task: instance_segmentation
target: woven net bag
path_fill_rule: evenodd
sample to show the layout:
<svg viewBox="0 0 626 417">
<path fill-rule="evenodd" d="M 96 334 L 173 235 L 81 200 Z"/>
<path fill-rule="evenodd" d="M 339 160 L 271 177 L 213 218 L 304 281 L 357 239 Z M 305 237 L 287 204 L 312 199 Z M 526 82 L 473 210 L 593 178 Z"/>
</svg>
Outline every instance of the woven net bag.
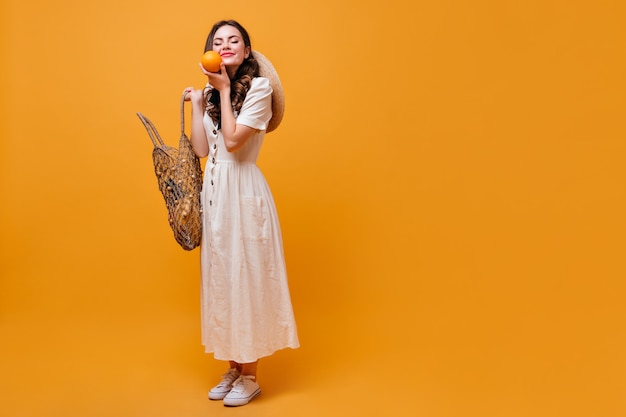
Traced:
<svg viewBox="0 0 626 417">
<path fill-rule="evenodd" d="M 169 223 L 176 241 L 184 250 L 192 250 L 200 245 L 202 233 L 202 210 L 201 201 L 202 179 L 202 171 L 199 158 L 194 153 L 189 138 L 185 135 L 184 116 L 184 94 L 181 103 L 181 133 L 178 149 L 166 145 L 151 121 L 140 113 L 136 113 L 145 127 L 154 145 L 152 156 L 159 189 L 163 196 L 167 207 Z"/>
</svg>

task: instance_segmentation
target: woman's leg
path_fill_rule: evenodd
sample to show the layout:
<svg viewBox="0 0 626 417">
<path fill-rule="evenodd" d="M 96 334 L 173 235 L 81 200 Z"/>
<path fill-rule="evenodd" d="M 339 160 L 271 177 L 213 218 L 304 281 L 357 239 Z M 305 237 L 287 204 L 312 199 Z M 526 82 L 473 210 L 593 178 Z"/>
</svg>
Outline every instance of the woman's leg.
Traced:
<svg viewBox="0 0 626 417">
<path fill-rule="evenodd" d="M 257 361 L 249 363 L 240 364 L 241 368 L 240 371 L 242 375 L 245 375 L 252 376 L 256 379 L 257 371 L 258 359 Z"/>
<path fill-rule="evenodd" d="M 242 369 L 242 365 L 234 361 L 229 361 L 230 368 L 236 368 L 241 374 Z"/>
</svg>

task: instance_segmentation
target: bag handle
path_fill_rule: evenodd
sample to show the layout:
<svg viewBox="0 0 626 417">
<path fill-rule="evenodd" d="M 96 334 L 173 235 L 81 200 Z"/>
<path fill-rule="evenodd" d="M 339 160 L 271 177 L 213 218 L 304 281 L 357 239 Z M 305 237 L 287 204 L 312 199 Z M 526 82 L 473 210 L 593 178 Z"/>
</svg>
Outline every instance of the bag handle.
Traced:
<svg viewBox="0 0 626 417">
<path fill-rule="evenodd" d="M 138 112 L 137 115 L 140 119 L 147 131 L 154 146 L 155 147 L 164 147 L 165 144 L 158 132 L 156 128 L 150 120 L 142 114 Z M 181 100 L 181 135 L 184 135 L 185 124 L 184 117 L 184 108 L 185 98 L 188 93 L 183 93 Z"/>
<path fill-rule="evenodd" d="M 157 130 L 150 120 L 141 113 L 137 113 L 138 118 L 139 117 L 147 131 L 154 146 L 155 147 L 161 147 L 165 146 L 165 145 Z"/>
<path fill-rule="evenodd" d="M 184 91 L 181 100 L 181 135 L 184 135 L 185 133 L 184 128 L 185 130 L 184 111 L 184 107 L 185 99 L 188 93 Z"/>
</svg>

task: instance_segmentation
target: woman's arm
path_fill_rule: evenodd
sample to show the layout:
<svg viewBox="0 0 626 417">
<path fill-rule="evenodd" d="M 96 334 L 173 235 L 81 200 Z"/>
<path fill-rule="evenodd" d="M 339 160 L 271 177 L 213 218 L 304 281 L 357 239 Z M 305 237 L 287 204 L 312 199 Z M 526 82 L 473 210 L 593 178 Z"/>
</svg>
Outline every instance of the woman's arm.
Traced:
<svg viewBox="0 0 626 417">
<path fill-rule="evenodd" d="M 208 75 L 210 84 L 214 86 L 219 91 L 220 95 L 221 127 L 222 134 L 226 148 L 230 152 L 234 152 L 241 148 L 254 133 L 256 129 L 240 124 L 236 124 L 236 120 L 233 112 L 230 94 L 231 90 L 230 80 L 226 71 L 225 64 L 221 63 L 221 73 L 205 73 Z"/>
<path fill-rule="evenodd" d="M 192 87 L 188 87 L 184 91 L 186 101 L 191 101 L 192 107 L 192 113 L 191 134 L 190 139 L 194 152 L 198 157 L 202 158 L 207 156 L 209 152 L 208 142 L 203 124 L 204 109 L 204 94 L 202 89 L 197 90 Z"/>
<path fill-rule="evenodd" d="M 228 90 L 220 91 L 221 111 L 221 129 L 226 149 L 230 152 L 234 152 L 241 148 L 256 130 L 246 125 L 236 124 L 231 102 L 230 93 L 230 87 Z"/>
</svg>

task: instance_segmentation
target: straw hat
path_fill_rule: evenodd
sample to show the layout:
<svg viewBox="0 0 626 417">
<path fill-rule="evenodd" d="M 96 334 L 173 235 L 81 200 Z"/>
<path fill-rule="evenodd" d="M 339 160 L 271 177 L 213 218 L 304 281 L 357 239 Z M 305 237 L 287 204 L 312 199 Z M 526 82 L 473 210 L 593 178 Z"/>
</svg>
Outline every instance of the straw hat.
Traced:
<svg viewBox="0 0 626 417">
<path fill-rule="evenodd" d="M 252 54 L 259 65 L 260 76 L 264 77 L 268 79 L 273 90 L 272 97 L 272 117 L 269 122 L 266 131 L 268 133 L 276 129 L 280 124 L 282 120 L 284 112 L 284 94 L 279 77 L 275 69 L 271 63 L 263 54 L 256 50 L 252 50 Z"/>
</svg>

